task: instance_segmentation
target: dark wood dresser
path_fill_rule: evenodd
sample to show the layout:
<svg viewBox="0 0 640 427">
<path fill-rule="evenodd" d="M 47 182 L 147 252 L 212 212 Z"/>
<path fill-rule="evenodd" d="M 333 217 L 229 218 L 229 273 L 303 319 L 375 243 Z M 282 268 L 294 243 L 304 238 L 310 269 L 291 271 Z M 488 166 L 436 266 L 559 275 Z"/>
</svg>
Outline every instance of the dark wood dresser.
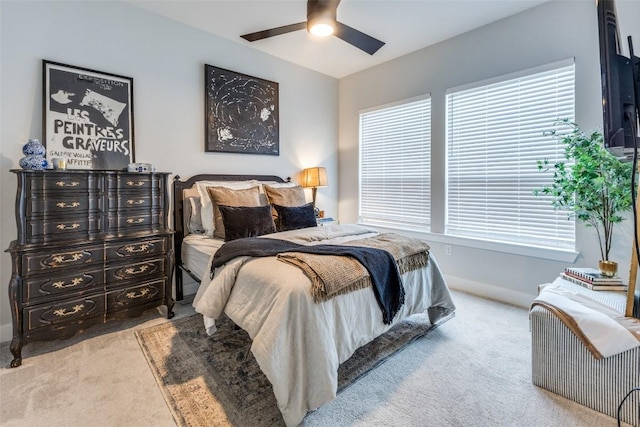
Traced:
<svg viewBox="0 0 640 427">
<path fill-rule="evenodd" d="M 173 251 L 173 233 L 168 226 L 168 173 L 132 173 L 116 171 L 36 171 L 12 170 L 18 177 L 16 204 L 17 238 L 7 250 L 12 256 L 12 272 L 9 288 L 13 325 L 13 338 L 9 349 L 13 356 L 12 367 L 20 366 L 22 349 L 26 342 L 70 337 L 92 325 L 114 319 L 138 316 L 149 308 L 166 305 L 167 318 L 173 317 L 173 301 L 171 287 L 174 260 Z"/>
</svg>

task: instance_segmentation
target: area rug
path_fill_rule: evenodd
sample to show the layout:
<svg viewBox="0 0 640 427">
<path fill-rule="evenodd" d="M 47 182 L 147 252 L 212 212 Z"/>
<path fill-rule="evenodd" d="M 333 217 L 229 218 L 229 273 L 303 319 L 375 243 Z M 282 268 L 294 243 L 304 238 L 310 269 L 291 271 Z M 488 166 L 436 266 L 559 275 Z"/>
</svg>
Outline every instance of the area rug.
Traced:
<svg viewBox="0 0 640 427">
<path fill-rule="evenodd" d="M 250 426 L 254 427 L 285 426 L 270 384 L 250 351 L 251 341 L 247 333 L 234 325 L 232 321 L 225 317 L 215 322 L 219 330 L 211 337 L 206 335 L 201 314 L 136 331 L 137 338 L 169 407 L 178 426 Z M 397 325 L 370 343 L 356 351 L 352 357 L 339 367 L 338 393 L 416 339 L 425 335 L 437 325 L 432 325 L 425 315 L 416 315 Z"/>
</svg>

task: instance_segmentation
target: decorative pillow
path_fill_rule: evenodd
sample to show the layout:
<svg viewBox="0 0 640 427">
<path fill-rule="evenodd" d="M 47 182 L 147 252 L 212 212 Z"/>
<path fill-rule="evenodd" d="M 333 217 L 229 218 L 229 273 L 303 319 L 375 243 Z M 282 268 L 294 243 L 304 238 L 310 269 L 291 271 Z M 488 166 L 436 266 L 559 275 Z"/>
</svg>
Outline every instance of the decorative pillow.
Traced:
<svg viewBox="0 0 640 427">
<path fill-rule="evenodd" d="M 309 203 L 304 205 L 295 207 L 288 207 L 275 204 L 273 206 L 278 213 L 277 231 L 285 231 L 318 226 L 317 223 L 314 210 L 313 203 Z"/>
<path fill-rule="evenodd" d="M 281 206 L 288 207 L 302 206 L 307 203 L 303 188 L 299 185 L 290 186 L 286 187 L 274 186 L 263 184 L 263 187 L 268 199 L 269 203 L 273 206 L 272 213 L 275 222 L 278 223 L 278 213 L 275 209 L 276 204 Z"/>
<path fill-rule="evenodd" d="M 225 241 L 229 241 L 241 238 L 250 237 L 255 237 L 267 234 L 274 233 L 276 230 L 271 214 L 271 206 L 247 207 L 237 207 L 218 205 L 223 220 L 225 236 Z"/>
<path fill-rule="evenodd" d="M 259 185 L 258 181 L 252 180 L 245 181 L 198 181 L 195 185 L 197 191 L 200 196 L 200 200 L 202 205 L 201 212 L 201 221 L 206 234 L 209 236 L 213 236 L 214 226 L 214 213 L 212 201 L 207 191 L 207 187 L 223 187 L 233 189 L 245 189 L 257 186 Z M 260 205 L 268 204 L 266 200 Z"/>
<path fill-rule="evenodd" d="M 260 192 L 258 186 L 245 189 L 241 189 L 237 190 L 224 187 L 206 187 L 213 205 L 213 220 L 214 224 L 213 237 L 221 238 L 225 239 L 224 227 L 221 214 L 218 205 L 233 206 L 257 207 L 262 205 L 260 201 Z"/>
<path fill-rule="evenodd" d="M 185 227 L 189 234 L 203 234 L 205 231 L 201 219 L 201 210 L 202 206 L 201 201 L 199 197 L 192 196 L 187 198 L 187 203 L 183 203 L 184 211 L 183 213 L 184 217 Z"/>
</svg>

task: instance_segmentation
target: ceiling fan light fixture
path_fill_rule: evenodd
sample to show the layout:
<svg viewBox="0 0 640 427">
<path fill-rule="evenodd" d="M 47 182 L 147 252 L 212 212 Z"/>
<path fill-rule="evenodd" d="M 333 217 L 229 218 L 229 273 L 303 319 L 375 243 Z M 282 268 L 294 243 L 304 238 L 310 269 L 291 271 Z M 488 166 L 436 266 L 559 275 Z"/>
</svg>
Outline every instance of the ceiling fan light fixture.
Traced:
<svg viewBox="0 0 640 427">
<path fill-rule="evenodd" d="M 335 30 L 334 25 L 334 21 L 327 19 L 317 19 L 313 21 L 309 21 L 308 26 L 308 31 L 313 35 L 319 37 L 325 37 L 329 36 L 333 34 Z"/>
<path fill-rule="evenodd" d="M 337 11 L 336 11 L 339 1 L 331 0 L 310 0 L 307 4 L 307 28 L 308 32 L 317 37 L 326 37 L 332 35 L 335 31 L 336 27 Z"/>
</svg>

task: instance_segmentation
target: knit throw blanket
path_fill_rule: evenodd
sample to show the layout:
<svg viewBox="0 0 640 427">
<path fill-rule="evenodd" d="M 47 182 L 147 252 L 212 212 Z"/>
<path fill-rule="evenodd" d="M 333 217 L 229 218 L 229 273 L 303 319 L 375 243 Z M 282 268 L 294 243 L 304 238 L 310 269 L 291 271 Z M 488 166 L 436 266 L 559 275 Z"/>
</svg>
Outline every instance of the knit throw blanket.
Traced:
<svg viewBox="0 0 640 427">
<path fill-rule="evenodd" d="M 292 252 L 288 252 L 277 255 L 278 260 L 298 266 L 308 277 L 312 284 L 312 293 L 315 302 L 325 301 L 335 296 L 372 286 L 371 277 L 367 269 L 359 262 L 355 258 L 335 255 L 319 255 L 310 253 Z M 423 241 L 390 233 L 368 238 L 350 241 L 342 244 L 348 246 L 374 248 L 389 252 L 396 262 L 400 274 L 421 268 L 427 265 L 430 247 Z"/>
<path fill-rule="evenodd" d="M 352 291 L 367 286 L 372 286 L 377 301 L 382 311 L 384 324 L 390 324 L 404 302 L 404 290 L 400 277 L 401 271 L 408 271 L 426 265 L 428 258 L 428 246 L 419 240 L 388 234 L 355 241 L 340 245 L 301 245 L 287 241 L 268 238 L 245 238 L 228 242 L 219 249 L 213 257 L 212 270 L 238 256 L 272 256 L 280 254 L 279 259 L 297 266 L 308 275 L 312 283 L 312 292 L 315 301 L 319 302 L 339 294 Z M 398 264 L 395 259 L 401 260 Z"/>
</svg>

